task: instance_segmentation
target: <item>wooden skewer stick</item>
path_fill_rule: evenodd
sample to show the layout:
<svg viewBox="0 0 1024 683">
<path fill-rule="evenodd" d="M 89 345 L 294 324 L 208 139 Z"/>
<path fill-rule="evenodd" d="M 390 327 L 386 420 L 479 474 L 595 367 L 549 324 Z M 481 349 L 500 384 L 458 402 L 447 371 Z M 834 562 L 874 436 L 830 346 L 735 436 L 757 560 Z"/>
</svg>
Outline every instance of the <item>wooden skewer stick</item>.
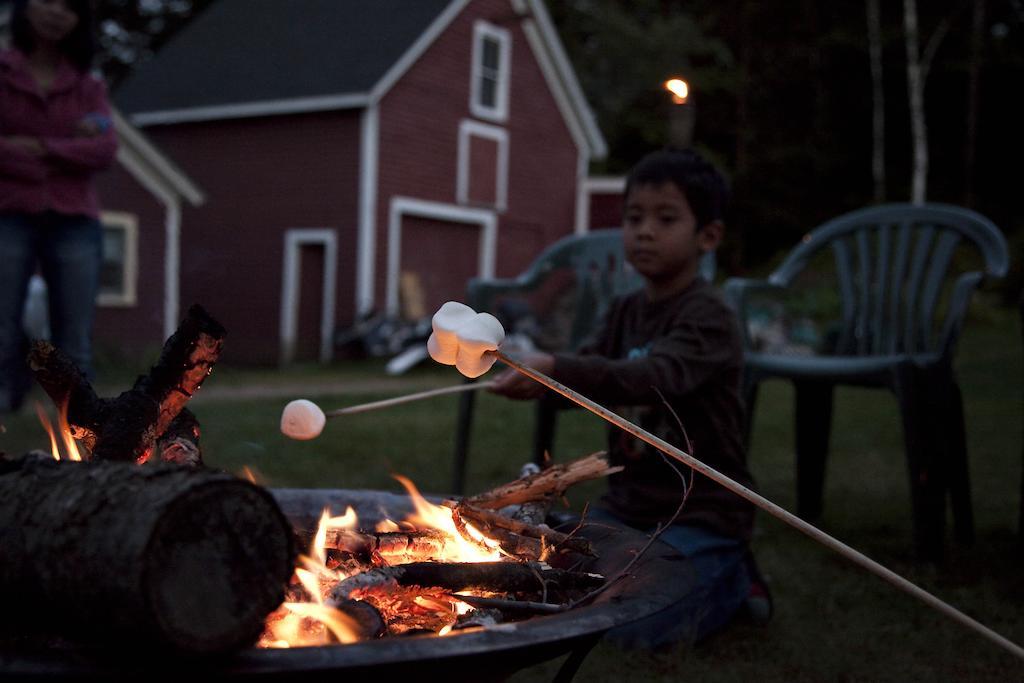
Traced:
<svg viewBox="0 0 1024 683">
<path fill-rule="evenodd" d="M 468 383 L 424 391 L 369 403 L 352 406 L 325 412 L 325 417 L 329 418 L 375 410 L 418 400 L 444 395 L 478 390 L 488 388 L 492 385 L 493 381 Z"/>
<path fill-rule="evenodd" d="M 1023 660 L 1024 649 L 1018 645 L 889 569 L 796 516 L 755 492 L 722 474 L 681 450 L 575 391 L 537 371 L 516 361 L 499 351 L 491 352 L 510 367 L 574 402 L 709 478 L 755 505 L 896 587 L 906 592 L 949 617 L 983 636 Z"/>
</svg>

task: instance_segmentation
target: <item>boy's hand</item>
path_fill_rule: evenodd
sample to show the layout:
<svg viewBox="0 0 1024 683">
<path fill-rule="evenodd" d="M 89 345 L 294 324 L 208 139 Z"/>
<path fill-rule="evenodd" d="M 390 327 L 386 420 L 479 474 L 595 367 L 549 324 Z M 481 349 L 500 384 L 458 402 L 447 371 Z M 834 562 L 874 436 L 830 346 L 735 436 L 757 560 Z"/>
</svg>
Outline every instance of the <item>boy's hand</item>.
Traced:
<svg viewBox="0 0 1024 683">
<path fill-rule="evenodd" d="M 513 369 L 508 368 L 493 379 L 494 383 L 488 391 L 511 398 L 523 400 L 540 398 L 547 390 L 545 386 Z M 516 359 L 544 375 L 550 375 L 554 368 L 554 357 L 550 354 L 539 352 L 529 352 L 522 354 L 518 354 Z"/>
</svg>

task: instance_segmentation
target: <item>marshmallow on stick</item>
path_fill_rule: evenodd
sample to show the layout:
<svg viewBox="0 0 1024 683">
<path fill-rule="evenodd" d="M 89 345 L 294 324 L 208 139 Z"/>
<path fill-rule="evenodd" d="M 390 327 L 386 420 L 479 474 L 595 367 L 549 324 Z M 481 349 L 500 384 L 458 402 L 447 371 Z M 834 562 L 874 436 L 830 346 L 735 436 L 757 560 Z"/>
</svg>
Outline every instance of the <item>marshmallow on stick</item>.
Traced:
<svg viewBox="0 0 1024 683">
<path fill-rule="evenodd" d="M 494 382 L 479 382 L 443 387 L 362 404 L 350 406 L 325 412 L 314 403 L 306 399 L 298 399 L 288 403 L 282 413 L 281 424 L 282 433 L 295 440 L 309 440 L 317 437 L 321 433 L 327 419 L 385 408 L 428 398 L 489 388 Z"/>
<path fill-rule="evenodd" d="M 893 585 L 1022 659 L 1024 655 L 1023 648 L 889 569 L 796 516 L 755 492 L 705 464 L 692 456 L 579 393 L 504 354 L 499 350 L 505 334 L 500 325 L 486 327 L 487 341 L 481 341 L 485 328 L 477 325 L 467 326 L 470 320 L 487 315 L 455 302 L 447 302 L 434 316 L 435 334 L 438 329 L 438 315 L 446 335 L 445 340 L 448 355 L 442 358 L 451 358 L 451 343 L 454 336 L 456 358 L 465 357 L 463 363 L 447 361 L 431 353 L 435 360 L 449 365 L 454 364 L 462 371 L 463 365 L 475 372 L 466 376 L 474 378 L 484 373 L 498 360 L 563 396 L 707 477 L 777 518 Z M 466 337 L 465 344 L 461 336 L 464 329 Z M 451 315 L 457 310 L 458 316 Z"/>
</svg>

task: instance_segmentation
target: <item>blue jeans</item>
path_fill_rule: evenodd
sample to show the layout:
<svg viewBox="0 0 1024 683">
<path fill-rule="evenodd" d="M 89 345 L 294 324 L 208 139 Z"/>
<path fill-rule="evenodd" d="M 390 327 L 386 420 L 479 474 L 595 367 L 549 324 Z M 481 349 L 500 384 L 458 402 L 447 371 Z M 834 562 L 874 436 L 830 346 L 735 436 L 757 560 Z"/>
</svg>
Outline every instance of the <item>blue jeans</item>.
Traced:
<svg viewBox="0 0 1024 683">
<path fill-rule="evenodd" d="M 673 525 L 662 532 L 659 539 L 676 549 L 688 559 L 695 575 L 692 590 L 679 601 L 644 619 L 610 630 L 606 636 L 607 640 L 621 647 L 630 648 L 658 649 L 681 642 L 696 643 L 722 628 L 736 615 L 750 594 L 751 580 L 747 567 L 746 558 L 749 552 L 747 544 L 740 540 L 719 535 L 700 527 L 680 525 Z M 625 524 L 606 510 L 598 508 L 588 512 L 588 521 Z M 654 528 L 643 530 L 650 535 L 654 532 Z"/>
<path fill-rule="evenodd" d="M 73 216 L 46 212 L 41 214 L 0 214 L 0 412 L 18 407 L 29 384 L 26 357 L 27 346 L 22 326 L 22 317 L 29 281 L 38 264 L 48 287 L 50 323 L 53 343 L 73 360 L 88 377 L 92 376 L 92 330 L 102 254 L 102 230 L 99 221 L 86 216 Z"/>
</svg>

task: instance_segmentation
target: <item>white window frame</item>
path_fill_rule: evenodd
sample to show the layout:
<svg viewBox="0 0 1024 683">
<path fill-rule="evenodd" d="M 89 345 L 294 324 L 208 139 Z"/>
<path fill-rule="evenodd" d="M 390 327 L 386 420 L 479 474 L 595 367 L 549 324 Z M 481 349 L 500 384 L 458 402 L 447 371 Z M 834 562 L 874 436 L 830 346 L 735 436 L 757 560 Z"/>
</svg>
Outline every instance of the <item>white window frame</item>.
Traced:
<svg viewBox="0 0 1024 683">
<path fill-rule="evenodd" d="M 474 23 L 473 38 L 470 97 L 470 111 L 474 117 L 496 122 L 504 122 L 508 120 L 509 102 L 509 89 L 511 65 L 511 35 L 509 31 L 482 20 L 478 20 Z M 499 45 L 499 68 L 495 96 L 495 103 L 493 107 L 480 103 L 480 86 L 483 52 L 483 43 L 485 39 L 494 39 Z"/>
<path fill-rule="evenodd" d="M 337 230 L 327 228 L 293 228 L 284 231 L 283 268 L 280 321 L 280 361 L 283 366 L 294 360 L 298 331 L 298 315 L 301 275 L 301 246 L 321 244 L 324 249 L 324 274 L 322 286 L 319 362 L 328 363 L 333 357 L 333 336 L 335 323 L 338 246 Z"/>
<path fill-rule="evenodd" d="M 109 307 L 131 307 L 137 305 L 138 259 L 138 217 L 134 214 L 125 212 L 103 211 L 99 217 L 104 230 L 108 228 L 118 228 L 124 230 L 124 254 L 122 280 L 119 293 L 107 292 L 98 292 L 96 302 L 98 306 Z"/>
<path fill-rule="evenodd" d="M 472 203 L 469 197 L 470 191 L 471 142 L 473 137 L 491 139 L 497 143 L 497 153 L 495 175 L 495 201 L 493 205 L 487 205 L 502 211 L 507 210 L 507 192 L 509 168 L 509 146 L 508 131 L 504 128 L 467 119 L 460 121 L 458 139 L 457 160 L 456 197 L 459 204 L 468 205 Z"/>
</svg>

